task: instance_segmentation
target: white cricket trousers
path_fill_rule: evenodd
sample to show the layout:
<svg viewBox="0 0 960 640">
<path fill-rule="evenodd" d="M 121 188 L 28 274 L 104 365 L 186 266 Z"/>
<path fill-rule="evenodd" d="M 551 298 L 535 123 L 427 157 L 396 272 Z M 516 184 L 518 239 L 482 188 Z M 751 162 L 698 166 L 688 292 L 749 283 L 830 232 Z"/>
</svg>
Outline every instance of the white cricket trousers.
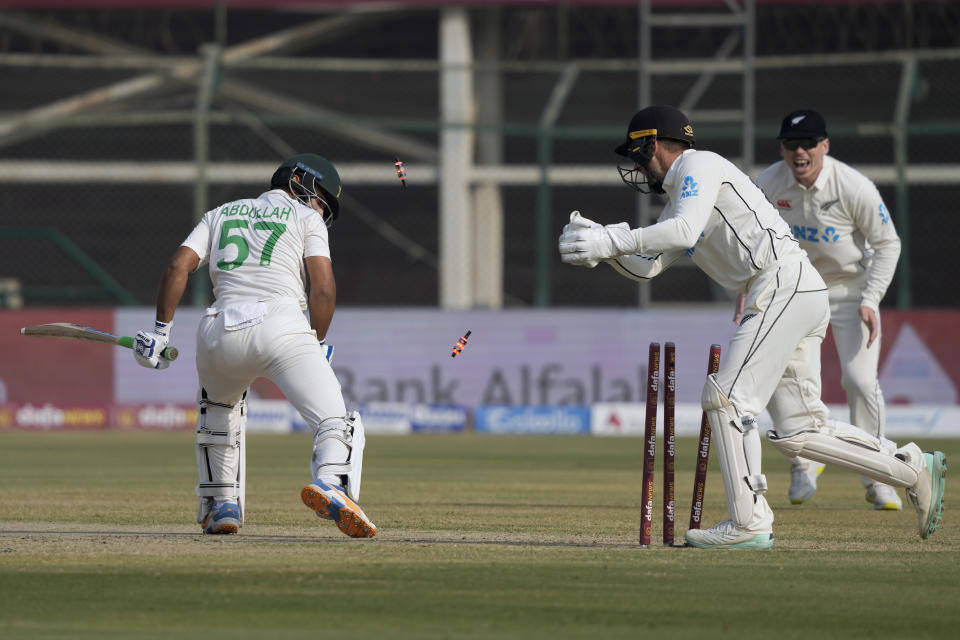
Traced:
<svg viewBox="0 0 960 640">
<path fill-rule="evenodd" d="M 781 437 L 804 430 L 817 430 L 825 424 L 830 414 L 820 398 L 820 349 L 830 317 L 826 285 L 806 257 L 772 265 L 760 272 L 751 284 L 746 295 L 744 317 L 722 358 L 716 381 L 740 415 L 759 415 L 766 406 L 773 420 L 773 427 Z"/>
<path fill-rule="evenodd" d="M 264 377 L 275 383 L 308 423 L 314 427 L 328 417 L 345 415 L 346 411 L 340 385 L 321 349 L 316 335 L 296 301 L 286 300 L 267 301 L 261 323 L 234 330 L 225 329 L 223 312 L 203 317 L 198 327 L 196 364 L 200 384 L 211 401 L 229 405 L 237 404 L 255 378 Z"/>
<path fill-rule="evenodd" d="M 878 369 L 882 335 L 878 334 L 877 338 L 868 350 L 869 329 L 859 316 L 860 300 L 858 293 L 855 300 L 831 301 L 831 315 L 830 326 L 836 346 L 842 373 L 841 383 L 845 391 L 850 411 L 850 423 L 879 438 L 885 437 L 885 403 L 878 379 Z"/>
</svg>

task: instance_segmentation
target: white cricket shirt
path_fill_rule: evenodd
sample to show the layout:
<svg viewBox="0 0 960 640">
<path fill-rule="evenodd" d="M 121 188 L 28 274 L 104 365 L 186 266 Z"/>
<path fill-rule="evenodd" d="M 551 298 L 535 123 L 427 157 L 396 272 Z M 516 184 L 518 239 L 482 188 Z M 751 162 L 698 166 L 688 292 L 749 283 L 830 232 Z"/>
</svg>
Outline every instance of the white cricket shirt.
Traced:
<svg viewBox="0 0 960 640">
<path fill-rule="evenodd" d="M 279 188 L 261 194 L 258 198 L 233 201 L 207 212 L 182 244 L 198 253 L 201 266 L 208 263 L 217 308 L 241 303 L 282 298 L 298 299 L 302 309 L 306 309 L 304 258 L 313 256 L 330 257 L 328 231 L 319 213 L 297 201 Z"/>
<path fill-rule="evenodd" d="M 663 187 L 669 199 L 656 224 L 632 231 L 638 235 L 643 254 L 684 252 L 710 277 L 728 290 L 744 292 L 750 281 L 760 270 L 781 260 L 802 258 L 804 254 L 787 225 L 757 186 L 731 162 L 713 152 L 690 149 L 676 158 L 664 178 Z"/>
<path fill-rule="evenodd" d="M 876 310 L 894 275 L 900 252 L 900 241 L 890 215 L 875 185 L 865 176 L 848 165 L 825 154 L 822 169 L 813 185 L 807 188 L 797 182 L 785 161 L 778 162 L 765 169 L 756 181 L 790 226 L 792 231 L 831 290 L 853 287 L 852 294 L 860 294 L 861 304 Z"/>
</svg>

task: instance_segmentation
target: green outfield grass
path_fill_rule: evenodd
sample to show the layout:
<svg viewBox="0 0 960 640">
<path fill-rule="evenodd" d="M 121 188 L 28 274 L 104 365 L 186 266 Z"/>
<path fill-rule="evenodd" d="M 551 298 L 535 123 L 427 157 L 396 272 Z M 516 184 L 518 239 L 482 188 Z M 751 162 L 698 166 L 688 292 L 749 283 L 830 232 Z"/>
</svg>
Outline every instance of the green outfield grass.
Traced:
<svg viewBox="0 0 960 640">
<path fill-rule="evenodd" d="M 195 523 L 193 433 L 36 433 L 0 431 L 0 638 L 351 638 L 781 638 L 945 638 L 960 630 L 960 519 L 953 510 L 960 485 L 949 476 L 944 524 L 931 540 L 920 541 L 912 508 L 896 514 L 872 511 L 854 474 L 827 468 L 814 500 L 798 508 L 787 501 L 788 465 L 771 446 L 764 444 L 776 543 L 772 551 L 712 551 L 638 547 L 641 441 L 635 438 L 448 436 L 368 437 L 361 504 L 381 530 L 376 540 L 351 540 L 300 504 L 299 490 L 308 479 L 309 436 L 249 435 L 248 520 L 239 536 L 201 536 Z M 678 540 L 688 521 L 695 441 L 682 438 L 678 444 Z M 726 518 L 716 458 L 711 459 L 705 522 Z M 945 450 L 948 460 L 960 462 L 960 440 L 921 443 L 921 447 Z M 654 542 L 659 541 L 660 474 Z"/>
</svg>

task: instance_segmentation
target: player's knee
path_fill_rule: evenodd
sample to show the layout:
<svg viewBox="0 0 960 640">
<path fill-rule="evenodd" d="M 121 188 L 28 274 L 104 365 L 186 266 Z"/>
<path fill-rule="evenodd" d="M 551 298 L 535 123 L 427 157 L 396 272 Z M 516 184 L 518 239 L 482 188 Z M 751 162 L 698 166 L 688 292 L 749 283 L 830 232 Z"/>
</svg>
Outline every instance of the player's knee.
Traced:
<svg viewBox="0 0 960 640">
<path fill-rule="evenodd" d="M 703 410 L 708 412 L 725 408 L 731 404 L 729 400 L 720 387 L 716 379 L 716 374 L 709 374 L 706 379 L 702 392 L 701 401 L 701 406 Z"/>
<path fill-rule="evenodd" d="M 786 456 L 790 458 L 795 458 L 803 451 L 806 440 L 807 432 L 787 434 L 782 434 L 778 431 L 771 430 L 766 433 L 768 439 L 774 447 Z"/>
<path fill-rule="evenodd" d="M 208 397 L 205 391 L 201 389 L 198 400 L 198 421 L 195 439 L 197 446 L 224 445 L 235 447 L 239 447 L 241 434 L 244 428 L 246 420 L 246 394 L 234 405 L 223 403 Z"/>
</svg>

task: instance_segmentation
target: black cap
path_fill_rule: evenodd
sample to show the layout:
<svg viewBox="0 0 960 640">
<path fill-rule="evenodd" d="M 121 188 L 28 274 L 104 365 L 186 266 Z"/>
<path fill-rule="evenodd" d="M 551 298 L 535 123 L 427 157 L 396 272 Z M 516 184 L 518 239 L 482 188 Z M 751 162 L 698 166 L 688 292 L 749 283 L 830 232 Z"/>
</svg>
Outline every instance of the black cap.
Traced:
<svg viewBox="0 0 960 640">
<path fill-rule="evenodd" d="M 790 113 L 783 119 L 778 139 L 806 139 L 827 138 L 826 124 L 824 119 L 818 112 L 808 109 L 802 109 Z"/>
<path fill-rule="evenodd" d="M 671 139 L 689 143 L 691 145 L 695 144 L 693 128 L 688 119 L 681 111 L 671 106 L 661 105 L 653 105 L 645 108 L 637 112 L 630 121 L 625 142 L 615 148 L 615 153 L 626 157 L 638 144 L 641 139 L 651 136 L 661 139 Z"/>
</svg>

